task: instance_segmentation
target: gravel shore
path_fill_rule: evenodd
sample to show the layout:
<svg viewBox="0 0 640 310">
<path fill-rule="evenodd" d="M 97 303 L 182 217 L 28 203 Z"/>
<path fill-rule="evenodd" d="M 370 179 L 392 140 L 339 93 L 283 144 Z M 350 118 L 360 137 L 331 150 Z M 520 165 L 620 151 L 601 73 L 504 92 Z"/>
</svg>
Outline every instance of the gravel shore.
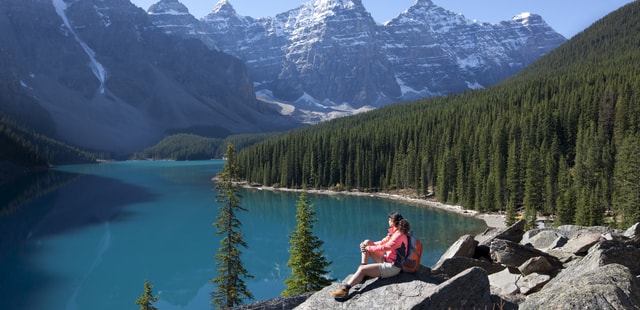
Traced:
<svg viewBox="0 0 640 310">
<path fill-rule="evenodd" d="M 462 206 L 448 205 L 433 200 L 413 198 L 406 195 L 382 193 L 369 193 L 354 191 L 343 191 L 321 190 L 312 190 L 306 189 L 307 194 L 308 193 L 334 195 L 344 195 L 365 196 L 402 201 L 407 203 L 420 205 L 457 213 L 465 216 L 476 217 L 485 221 L 488 227 L 493 228 L 501 229 L 506 227 L 503 215 L 494 213 L 480 213 L 477 211 L 464 209 Z M 301 192 L 304 190 L 296 189 L 279 188 L 269 187 L 254 187 L 245 185 L 242 187 L 260 190 L 282 191 Z"/>
</svg>

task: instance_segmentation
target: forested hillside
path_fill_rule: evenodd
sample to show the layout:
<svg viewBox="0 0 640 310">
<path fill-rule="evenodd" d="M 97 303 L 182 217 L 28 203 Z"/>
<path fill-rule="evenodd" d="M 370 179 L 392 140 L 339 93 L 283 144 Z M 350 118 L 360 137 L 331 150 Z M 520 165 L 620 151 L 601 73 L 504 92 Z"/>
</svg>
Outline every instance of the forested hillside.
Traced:
<svg viewBox="0 0 640 310">
<path fill-rule="evenodd" d="M 133 159 L 175 160 L 206 160 L 214 158 L 222 158 L 226 150 L 227 141 L 232 143 L 236 149 L 240 150 L 248 146 L 262 141 L 270 137 L 274 137 L 278 133 L 264 133 L 261 134 L 231 135 L 224 139 L 220 138 L 214 138 L 191 134 L 176 134 L 166 137 L 155 145 L 133 155 Z"/>
<path fill-rule="evenodd" d="M 396 189 L 411 189 L 421 196 L 434 191 L 438 200 L 482 211 L 506 210 L 510 221 L 520 210 L 532 225 L 536 212 L 555 215 L 555 224 L 599 225 L 604 224 L 626 228 L 640 220 L 640 23 L 640 2 L 636 1 L 607 16 L 553 52 L 512 78 L 488 89 L 457 95 L 391 106 L 353 117 L 344 118 L 298 130 L 243 150 L 238 155 L 243 177 L 249 181 L 286 187 L 330 188 L 335 187 L 365 191 L 386 191 Z"/>
<path fill-rule="evenodd" d="M 4 116 L 0 115 L 0 161 L 6 161 L 26 168 L 43 167 L 54 164 L 63 164 L 78 163 L 95 162 L 96 155 L 70 146 L 35 132 L 27 128 Z"/>
</svg>

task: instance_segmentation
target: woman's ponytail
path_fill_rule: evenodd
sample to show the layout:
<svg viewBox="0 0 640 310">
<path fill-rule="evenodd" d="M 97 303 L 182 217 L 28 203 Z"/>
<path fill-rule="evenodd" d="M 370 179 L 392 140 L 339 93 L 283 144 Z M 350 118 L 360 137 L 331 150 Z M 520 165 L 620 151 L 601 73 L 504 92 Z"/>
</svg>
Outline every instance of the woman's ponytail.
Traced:
<svg viewBox="0 0 640 310">
<path fill-rule="evenodd" d="M 408 234 L 410 231 L 410 223 L 404 218 L 400 220 L 397 227 L 403 234 Z"/>
</svg>

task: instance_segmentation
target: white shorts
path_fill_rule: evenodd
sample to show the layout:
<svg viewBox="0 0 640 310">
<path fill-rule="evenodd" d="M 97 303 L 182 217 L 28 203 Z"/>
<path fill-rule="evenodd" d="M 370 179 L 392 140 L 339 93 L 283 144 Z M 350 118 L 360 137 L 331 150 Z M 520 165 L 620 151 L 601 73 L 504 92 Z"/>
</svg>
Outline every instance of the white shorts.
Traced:
<svg viewBox="0 0 640 310">
<path fill-rule="evenodd" d="M 400 267 L 394 266 L 394 263 L 385 262 L 380 264 L 380 277 L 383 278 L 387 278 L 392 277 L 400 273 L 401 269 Z"/>
</svg>

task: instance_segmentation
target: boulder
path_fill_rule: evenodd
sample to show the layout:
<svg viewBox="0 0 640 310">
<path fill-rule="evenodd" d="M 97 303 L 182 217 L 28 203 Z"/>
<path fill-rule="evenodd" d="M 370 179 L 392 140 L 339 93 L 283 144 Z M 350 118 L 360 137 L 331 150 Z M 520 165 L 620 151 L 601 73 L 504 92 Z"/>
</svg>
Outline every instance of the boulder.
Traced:
<svg viewBox="0 0 640 310">
<path fill-rule="evenodd" d="M 631 273 L 627 267 L 617 264 L 609 264 L 595 270 L 590 270 L 583 273 L 576 273 L 572 270 L 564 270 L 570 275 L 562 281 L 551 281 L 539 292 L 529 295 L 525 301 L 518 306 L 522 310 L 535 309 L 600 309 L 604 310 L 625 309 L 637 309 L 640 305 L 640 281 Z"/>
<path fill-rule="evenodd" d="M 611 264 L 615 263 L 620 264 L 628 268 L 633 275 L 640 276 L 640 237 L 636 237 L 632 239 L 622 240 L 607 240 L 601 242 L 592 248 L 593 251 L 599 253 L 598 263 L 601 265 Z"/>
<path fill-rule="evenodd" d="M 518 267 L 533 257 L 544 256 L 549 256 L 546 253 L 531 247 L 521 245 L 517 243 L 505 240 L 498 239 L 494 239 L 490 246 L 490 254 L 491 258 L 494 262 L 502 264 L 508 267 Z"/>
<path fill-rule="evenodd" d="M 524 230 L 526 222 L 524 220 L 520 220 L 509 227 L 502 230 L 499 230 L 493 233 L 492 236 L 485 237 L 486 240 L 479 244 L 479 246 L 489 246 L 494 239 L 508 240 L 514 242 L 520 242 L 525 231 Z"/>
<path fill-rule="evenodd" d="M 447 281 L 437 286 L 421 303 L 409 309 L 491 309 L 492 305 L 491 301 L 489 280 L 485 269 L 474 267 L 464 271 Z M 384 309 L 391 309 L 398 308 L 397 303 L 396 306 L 381 308 Z M 468 284 L 473 282 L 473 286 Z"/>
<path fill-rule="evenodd" d="M 613 240 L 602 240 L 590 249 L 584 258 L 575 261 L 551 280 L 538 292 L 530 295 L 525 302 L 520 305 L 520 309 L 560 308 L 583 309 L 589 308 L 600 309 L 631 309 L 640 308 L 640 280 L 637 276 L 640 272 L 640 238 L 624 239 L 615 236 Z"/>
<path fill-rule="evenodd" d="M 497 239 L 506 240 L 514 242 L 520 242 L 524 233 L 525 221 L 521 220 L 508 227 L 504 229 L 490 232 L 483 234 L 475 252 L 474 258 L 485 258 L 490 259 L 490 246 L 492 241 Z"/>
<path fill-rule="evenodd" d="M 533 293 L 538 291 L 551 279 L 551 275 L 532 273 L 528 275 L 520 278 L 516 281 L 516 285 L 519 289 L 520 293 L 525 295 Z"/>
<path fill-rule="evenodd" d="M 443 281 L 420 271 L 414 274 L 404 273 L 392 278 L 368 280 L 364 285 L 352 288 L 349 297 L 344 300 L 334 299 L 329 293 L 338 288 L 340 284 L 333 284 L 314 294 L 294 309 L 366 309 L 374 307 L 381 309 L 442 309 L 451 308 L 458 309 L 462 308 L 477 309 L 491 308 L 489 282 L 486 271 L 477 267 L 466 270 L 449 280 Z"/>
<path fill-rule="evenodd" d="M 299 305 L 296 309 L 363 309 L 375 305 L 384 308 L 399 308 L 398 305 L 402 305 L 401 309 L 410 309 L 421 302 L 427 296 L 440 284 L 444 281 L 443 279 L 431 277 L 427 269 L 422 266 L 416 273 L 401 273 L 397 276 L 383 279 L 378 278 L 372 279 L 361 285 L 356 285 L 350 290 L 350 294 L 348 298 L 344 300 L 339 300 L 332 297 L 329 293 L 339 288 L 340 284 L 336 283 L 328 286 L 317 292 L 311 296 L 303 303 Z"/>
<path fill-rule="evenodd" d="M 560 262 L 556 259 L 552 257 L 544 256 L 538 256 L 529 259 L 519 266 L 518 269 L 522 275 L 526 276 L 530 274 L 537 273 L 548 274 L 555 274 L 562 266 Z"/>
<path fill-rule="evenodd" d="M 477 243 L 471 235 L 464 235 L 457 240 L 454 244 L 450 246 L 447 250 L 441 257 L 436 264 L 432 266 L 433 270 L 439 269 L 446 259 L 457 257 L 466 257 L 470 258 L 474 256 Z"/>
<path fill-rule="evenodd" d="M 502 271 L 489 275 L 489 280 L 491 289 L 491 293 L 496 295 L 503 296 L 513 295 L 519 293 L 519 289 L 516 283 L 522 276 L 518 272 L 514 273 L 508 268 L 504 268 Z"/>
<path fill-rule="evenodd" d="M 521 241 L 520 240 L 520 244 L 524 245 L 528 245 L 538 249 L 546 252 L 554 248 L 563 246 L 567 242 L 567 238 L 560 233 L 553 229 L 547 228 L 542 229 L 536 229 L 525 232 Z"/>
<path fill-rule="evenodd" d="M 562 251 L 578 255 L 584 254 L 595 244 L 602 238 L 602 234 L 598 233 L 587 233 L 583 235 L 578 235 L 573 238 L 569 239 L 565 245 L 559 248 Z"/>
<path fill-rule="evenodd" d="M 565 267 L 572 263 L 577 259 L 579 259 L 582 257 L 577 256 L 572 253 L 565 252 L 559 249 L 550 249 L 547 253 L 552 256 L 559 260 L 564 266 Z"/>
<path fill-rule="evenodd" d="M 623 237 L 624 236 L 628 238 L 633 238 L 637 236 L 640 236 L 640 222 L 638 223 L 636 223 L 633 225 L 623 233 Z"/>
<path fill-rule="evenodd" d="M 581 235 L 592 233 L 601 234 L 601 235 L 609 233 L 620 235 L 623 233 L 622 231 L 613 229 L 608 227 L 600 226 L 589 226 L 567 225 L 563 225 L 556 228 L 556 230 L 563 235 L 568 239 L 572 239 L 577 237 Z"/>
<path fill-rule="evenodd" d="M 505 267 L 487 260 L 481 259 L 477 259 L 466 257 L 453 257 L 448 259 L 441 263 L 438 269 L 433 269 L 432 273 L 435 275 L 442 276 L 446 278 L 450 278 L 454 276 L 467 269 L 474 267 L 479 267 L 485 270 L 488 274 L 492 274 L 501 271 Z"/>
</svg>

